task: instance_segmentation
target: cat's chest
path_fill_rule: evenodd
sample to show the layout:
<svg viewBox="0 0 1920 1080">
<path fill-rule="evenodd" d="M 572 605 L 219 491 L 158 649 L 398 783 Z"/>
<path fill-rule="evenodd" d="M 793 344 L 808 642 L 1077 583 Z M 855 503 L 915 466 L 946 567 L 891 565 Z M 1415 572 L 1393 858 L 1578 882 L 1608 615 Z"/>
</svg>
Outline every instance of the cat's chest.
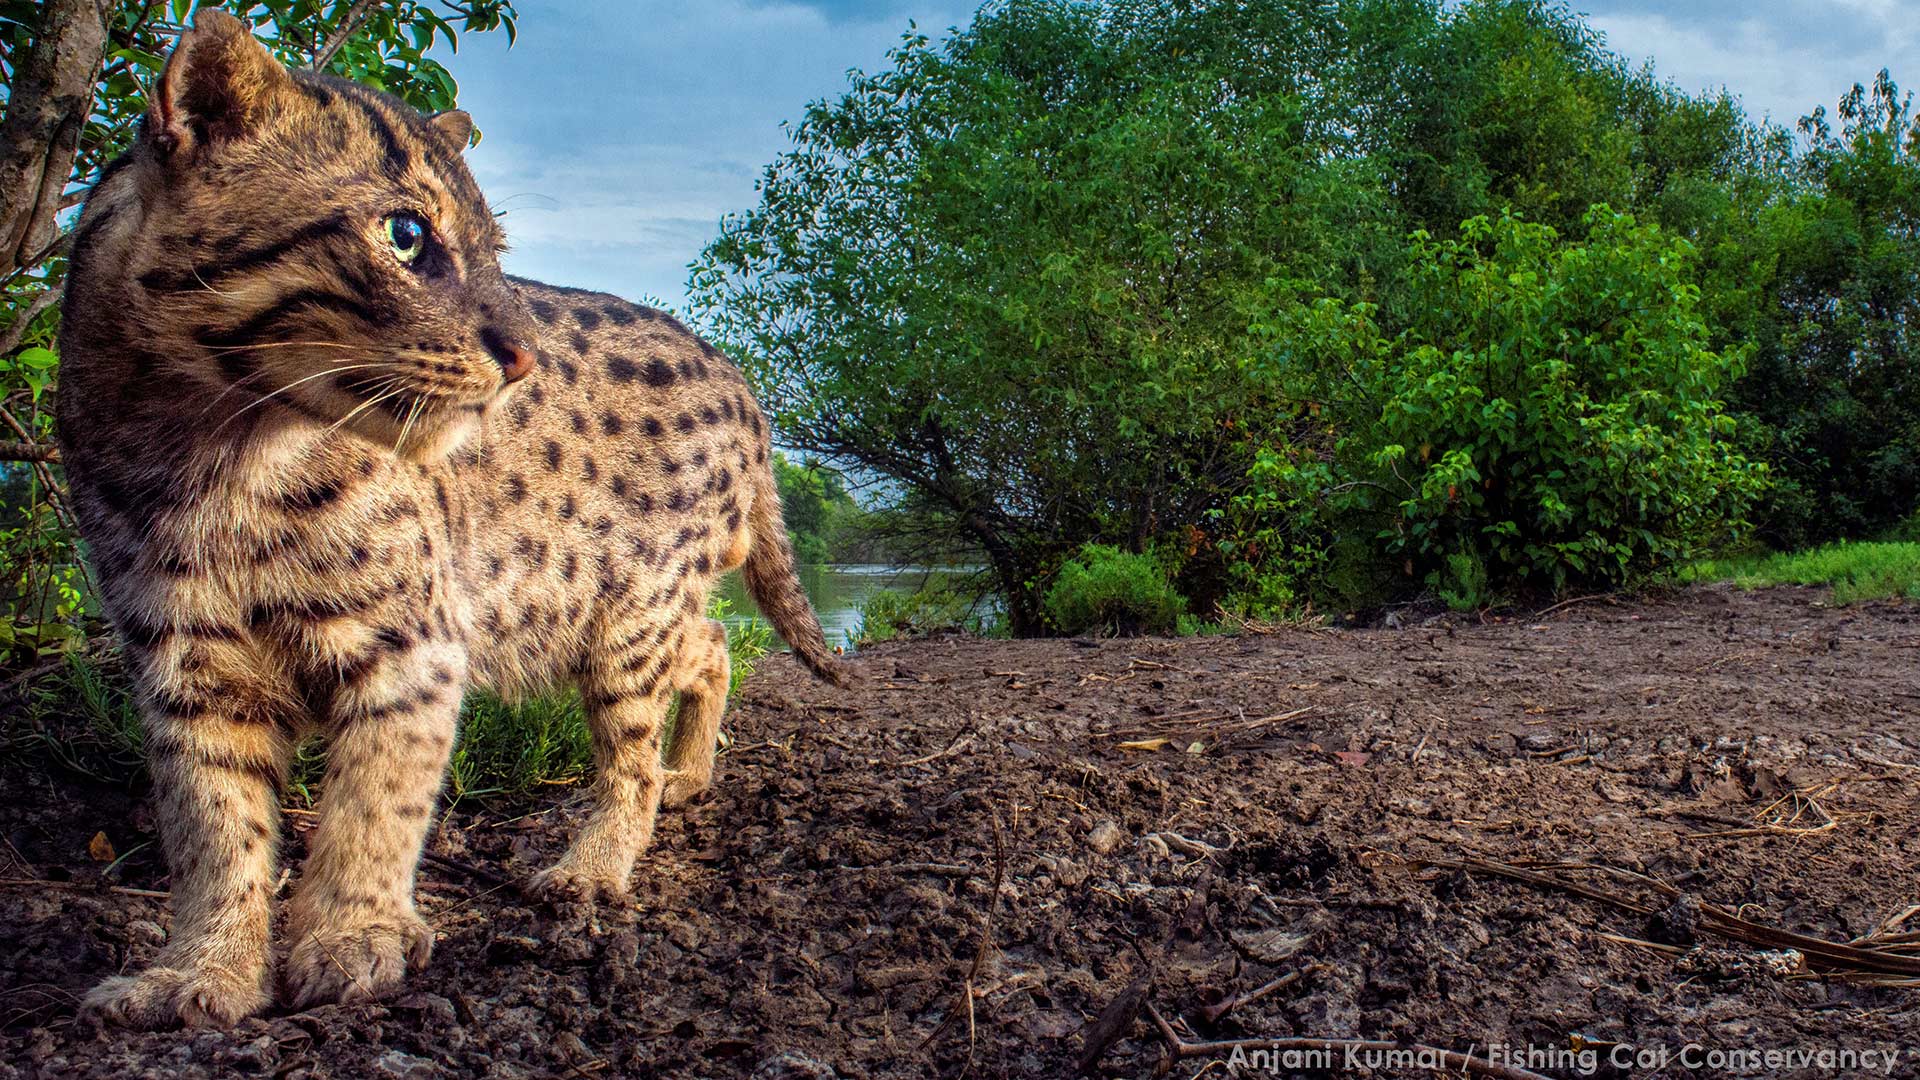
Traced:
<svg viewBox="0 0 1920 1080">
<path fill-rule="evenodd" d="M 425 467 L 348 447 L 334 452 L 310 453 L 288 460 L 258 463 L 244 475 L 214 475 L 146 524 L 137 590 L 168 606 L 211 611 L 222 608 L 254 613 L 290 607 L 326 607 L 330 602 L 404 590 L 422 599 L 448 597 L 454 590 L 465 506 L 444 468 Z"/>
</svg>

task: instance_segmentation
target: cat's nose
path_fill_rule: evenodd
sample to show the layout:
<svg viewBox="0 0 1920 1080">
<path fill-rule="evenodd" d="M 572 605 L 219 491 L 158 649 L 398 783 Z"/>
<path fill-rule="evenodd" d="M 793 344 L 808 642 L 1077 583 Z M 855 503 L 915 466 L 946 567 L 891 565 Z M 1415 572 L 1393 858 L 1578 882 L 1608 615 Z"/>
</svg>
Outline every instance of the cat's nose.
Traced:
<svg viewBox="0 0 1920 1080">
<path fill-rule="evenodd" d="M 510 338 L 496 329 L 489 327 L 481 331 L 482 342 L 502 370 L 504 380 L 508 385 L 517 382 L 530 373 L 536 363 L 536 349 L 522 341 Z"/>
</svg>

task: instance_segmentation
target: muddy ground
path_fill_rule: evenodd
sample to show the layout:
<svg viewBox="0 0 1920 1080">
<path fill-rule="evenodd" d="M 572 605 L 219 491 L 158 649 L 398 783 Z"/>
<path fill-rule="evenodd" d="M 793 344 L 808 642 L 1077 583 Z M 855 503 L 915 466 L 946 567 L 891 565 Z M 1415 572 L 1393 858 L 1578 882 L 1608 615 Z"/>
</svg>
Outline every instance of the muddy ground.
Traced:
<svg viewBox="0 0 1920 1080">
<path fill-rule="evenodd" d="M 531 809 L 450 812 L 434 838 L 419 900 L 440 934 L 430 969 L 386 1003 L 266 1015 L 221 1032 L 99 1033 L 74 1019 L 75 998 L 100 977 L 144 963 L 166 933 L 162 899 L 104 890 L 87 842 L 100 829 L 122 853 L 152 837 L 139 800 L 14 761 L 0 771 L 0 1077 L 852 1077 L 1072 1075 L 1103 1010 L 1117 1021 L 1096 1073 L 1147 1077 L 1167 1057 L 1148 1005 L 1186 1041 L 1308 1036 L 1402 1040 L 1496 1057 L 1546 1076 L 1920 1076 L 1920 991 L 1718 935 L 1711 910 L 1833 941 L 1919 930 L 1920 866 L 1920 605 L 1883 602 L 1836 610 L 1816 590 L 1703 588 L 1631 605 L 1594 601 L 1498 622 L 1448 616 L 1387 628 L 1166 641 L 919 641 L 872 649 L 859 687 L 845 692 L 811 682 L 786 658 L 769 662 L 736 702 L 717 790 L 665 821 L 628 910 L 546 911 L 472 871 L 523 875 L 555 858 L 580 807 L 567 789 Z M 1599 864 L 1670 883 L 1680 900 L 1641 880 L 1592 869 L 1542 871 L 1599 895 L 1421 860 Z M 121 888 L 165 890 L 164 868 L 146 847 L 114 870 Z M 1177 1077 L 1231 1073 L 1204 1053 L 1171 1064 Z M 1226 999 L 1285 976 L 1291 983 L 1216 1015 Z M 1371 1075 L 1431 1077 L 1404 1059 Z M 1895 1051 L 1886 1059 L 1763 1057 Z M 1243 1075 L 1327 1075 L 1326 1070 L 1248 1068 Z"/>
</svg>

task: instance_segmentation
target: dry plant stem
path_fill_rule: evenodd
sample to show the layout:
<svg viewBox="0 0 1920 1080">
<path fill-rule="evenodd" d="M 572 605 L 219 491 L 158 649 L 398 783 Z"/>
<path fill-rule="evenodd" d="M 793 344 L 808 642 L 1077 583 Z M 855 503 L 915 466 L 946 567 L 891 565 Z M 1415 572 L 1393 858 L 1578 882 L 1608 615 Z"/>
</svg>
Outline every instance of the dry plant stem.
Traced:
<svg viewBox="0 0 1920 1080">
<path fill-rule="evenodd" d="M 59 458 L 57 448 L 46 444 L 32 442 L 0 440 L 0 461 L 35 462 L 57 462 Z"/>
<path fill-rule="evenodd" d="M 428 852 L 423 852 L 422 857 L 423 862 L 496 886 L 506 886 L 514 883 L 510 879 L 484 867 Z"/>
<path fill-rule="evenodd" d="M 1198 1057 L 1227 1058 L 1237 1049 L 1244 1052 L 1265 1050 L 1279 1053 L 1309 1051 L 1343 1054 L 1350 1051 L 1371 1053 L 1410 1052 L 1441 1061 L 1449 1069 L 1506 1080 L 1550 1080 L 1542 1074 L 1423 1044 L 1375 1040 L 1316 1038 L 1257 1038 L 1200 1042 L 1185 1042 L 1150 1002 L 1145 1009 L 1171 1055 L 1177 1060 Z"/>
<path fill-rule="evenodd" d="M 992 946 L 995 918 L 1000 902 L 1006 862 L 1003 830 L 996 812 L 992 817 L 994 848 L 994 871 L 989 905 L 984 918 L 980 937 L 974 958 L 962 985 L 956 1006 L 921 1045 L 923 1051 L 933 1044 L 963 1012 L 967 1020 L 969 1042 L 968 1055 L 963 1074 L 971 1069 L 976 1035 L 974 1004 L 976 985 Z"/>
<path fill-rule="evenodd" d="M 0 354 L 10 353 L 19 345 L 30 325 L 40 314 L 57 302 L 60 296 L 60 290 L 49 288 L 37 294 L 4 332 L 0 332 Z"/>
<path fill-rule="evenodd" d="M 1321 965 L 1310 965 L 1278 977 L 1261 986 L 1230 998 L 1217 1004 L 1200 1008 L 1199 1014 L 1207 1023 L 1214 1024 L 1239 1007 L 1248 1004 L 1297 982 L 1307 974 L 1321 970 Z"/>
<path fill-rule="evenodd" d="M 1598 599 L 1610 599 L 1612 594 L 1593 594 L 1584 596 L 1572 598 L 1555 604 L 1534 614 L 1531 618 L 1538 619 L 1570 606 Z"/>
</svg>

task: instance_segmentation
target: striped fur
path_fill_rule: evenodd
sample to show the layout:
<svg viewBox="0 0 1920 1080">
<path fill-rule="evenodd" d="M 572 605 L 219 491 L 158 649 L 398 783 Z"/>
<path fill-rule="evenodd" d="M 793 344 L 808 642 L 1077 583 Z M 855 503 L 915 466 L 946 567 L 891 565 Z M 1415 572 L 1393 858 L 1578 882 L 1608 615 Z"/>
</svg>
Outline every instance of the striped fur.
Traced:
<svg viewBox="0 0 1920 1080">
<path fill-rule="evenodd" d="M 208 9 L 172 55 L 138 146 L 96 186 L 76 232 L 61 344 L 60 438 L 81 528 L 141 696 L 176 913 L 170 944 L 151 969 L 104 983 L 87 1001 L 103 1017 L 138 1026 L 234 1022 L 271 999 L 270 930 L 280 788 L 295 741 L 316 729 L 331 741 L 321 817 L 289 909 L 283 997 L 296 1005 L 379 995 L 426 961 L 432 936 L 413 910 L 413 875 L 470 684 L 515 694 L 574 682 L 588 706 L 598 762 L 594 809 L 568 853 L 531 885 L 551 897 L 621 896 L 662 801 L 678 802 L 707 786 L 728 677 L 724 632 L 703 615 L 714 578 L 736 565 L 801 660 L 828 679 L 840 673 L 796 580 L 768 465 L 770 431 L 738 371 L 670 316 L 614 298 L 502 277 L 499 228 L 461 159 L 465 117 L 425 118 L 361 86 L 280 68 L 235 19 Z M 397 258 L 382 222 L 403 210 L 428 222 L 433 241 L 410 265 Z M 661 747 L 664 713 L 676 692 L 683 702 L 674 745 Z"/>
</svg>

